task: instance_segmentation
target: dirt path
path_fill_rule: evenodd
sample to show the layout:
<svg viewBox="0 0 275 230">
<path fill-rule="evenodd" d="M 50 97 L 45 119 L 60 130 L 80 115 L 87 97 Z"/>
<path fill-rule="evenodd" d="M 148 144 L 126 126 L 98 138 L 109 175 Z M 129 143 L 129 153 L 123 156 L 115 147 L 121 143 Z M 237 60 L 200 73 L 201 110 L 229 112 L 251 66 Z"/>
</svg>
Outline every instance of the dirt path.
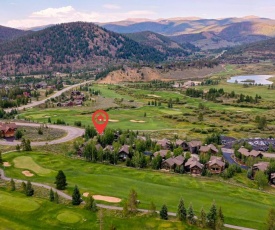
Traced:
<svg viewBox="0 0 275 230">
<path fill-rule="evenodd" d="M 25 109 L 37 106 L 41 104 L 46 103 L 44 102 L 52 98 L 54 98 L 59 96 L 63 93 L 67 91 L 77 87 L 81 85 L 83 85 L 87 83 L 89 83 L 95 80 L 90 80 L 88 81 L 87 81 L 77 84 L 67 87 L 59 91 L 58 91 L 50 96 L 40 101 L 34 101 L 29 104 L 22 106 L 13 108 L 3 109 L 7 112 L 9 112 L 13 109 L 22 110 L 25 108 Z"/>
<path fill-rule="evenodd" d="M 58 195 L 66 199 L 71 200 L 72 200 L 72 197 L 63 192 L 52 187 L 41 183 L 32 182 L 33 185 L 40 187 L 45 188 L 49 190 L 52 189 L 53 191 L 58 193 Z M 97 204 L 98 207 L 105 209 L 115 210 L 119 210 L 122 211 L 123 209 L 122 207 L 112 206 L 100 204 Z M 257 230 L 255 229 L 247 228 L 239 226 L 230 225 L 228 224 L 224 224 L 225 227 L 233 229 L 242 230 Z M 7 181 L 10 181 L 11 179 L 5 176 L 4 170 L 0 169 L 0 179 Z M 20 183 L 24 182 L 27 183 L 27 181 L 23 180 L 12 179 L 15 181 L 15 182 Z M 150 210 L 142 209 L 138 209 L 139 212 L 148 213 L 149 211 Z M 170 212 L 168 212 L 168 215 L 172 216 L 176 216 L 176 213 Z M 158 210 L 157 213 L 159 213 Z M 84 203 L 86 202 L 81 202 Z"/>
<path fill-rule="evenodd" d="M 50 128 L 56 129 L 60 129 L 64 130 L 67 134 L 67 135 L 59 139 L 54 140 L 50 141 L 32 142 L 31 143 L 32 146 L 43 146 L 47 144 L 49 145 L 58 144 L 66 142 L 73 140 L 78 137 L 82 136 L 85 132 L 85 130 L 83 129 L 69 126 L 57 125 L 46 125 Z M 15 146 L 18 144 L 20 145 L 21 143 L 21 141 L 14 140 L 12 141 L 0 140 L 0 145 L 4 145 Z M 14 122 L 19 126 L 24 126 L 35 127 L 39 127 L 42 125 L 40 124 L 34 123 L 30 123 Z"/>
</svg>

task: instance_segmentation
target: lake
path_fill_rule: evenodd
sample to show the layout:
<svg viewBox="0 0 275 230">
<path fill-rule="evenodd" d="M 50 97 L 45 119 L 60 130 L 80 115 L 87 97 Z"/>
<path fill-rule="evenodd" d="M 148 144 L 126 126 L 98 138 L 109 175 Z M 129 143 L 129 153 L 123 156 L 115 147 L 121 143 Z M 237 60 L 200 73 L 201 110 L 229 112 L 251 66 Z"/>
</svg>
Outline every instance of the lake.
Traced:
<svg viewBox="0 0 275 230">
<path fill-rule="evenodd" d="M 266 80 L 274 76 L 270 75 L 248 75 L 246 76 L 238 76 L 232 77 L 228 80 L 226 81 L 229 83 L 247 84 L 251 84 L 250 83 L 254 84 L 258 84 L 267 85 L 272 84 L 274 83 L 268 80 Z"/>
</svg>

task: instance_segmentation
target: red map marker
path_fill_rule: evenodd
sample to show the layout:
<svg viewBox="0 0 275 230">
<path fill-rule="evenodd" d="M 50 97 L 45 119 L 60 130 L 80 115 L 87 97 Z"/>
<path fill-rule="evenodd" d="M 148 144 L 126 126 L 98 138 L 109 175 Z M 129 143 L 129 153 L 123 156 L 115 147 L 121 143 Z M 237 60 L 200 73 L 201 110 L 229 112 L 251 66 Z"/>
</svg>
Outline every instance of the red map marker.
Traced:
<svg viewBox="0 0 275 230">
<path fill-rule="evenodd" d="M 102 134 L 106 127 L 108 123 L 109 119 L 108 113 L 106 113 L 106 112 L 102 110 L 99 110 L 95 112 L 92 115 L 92 121 L 96 129 L 99 134 Z"/>
</svg>

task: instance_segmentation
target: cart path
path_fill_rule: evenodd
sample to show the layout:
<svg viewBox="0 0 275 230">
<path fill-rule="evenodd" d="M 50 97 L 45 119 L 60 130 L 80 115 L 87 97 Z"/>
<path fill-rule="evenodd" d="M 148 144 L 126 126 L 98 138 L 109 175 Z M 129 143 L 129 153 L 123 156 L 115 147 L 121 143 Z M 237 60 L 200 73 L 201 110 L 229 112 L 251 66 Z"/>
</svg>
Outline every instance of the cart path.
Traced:
<svg viewBox="0 0 275 230">
<path fill-rule="evenodd" d="M 48 185 L 42 184 L 43 183 L 32 182 L 32 185 L 48 189 L 48 190 L 52 189 L 53 191 L 58 193 L 58 195 L 68 200 L 72 200 L 72 197 L 67 194 Z M 105 209 L 115 210 L 119 210 L 122 211 L 123 209 L 122 207 L 105 205 L 103 204 L 97 204 L 98 207 Z M 239 226 L 230 225 L 228 224 L 224 224 L 225 227 L 233 229 L 242 230 L 254 230 L 256 229 L 247 228 Z M 6 177 L 3 169 L 0 168 L 0 179 L 4 180 L 5 181 L 9 181 L 12 179 L 7 177 Z M 27 183 L 27 182 L 28 181 L 24 180 L 13 179 L 15 182 L 20 183 L 24 182 Z M 150 210 L 142 209 L 138 209 L 139 212 L 147 213 L 151 211 Z M 176 213 L 170 212 L 169 213 L 168 211 L 168 215 L 176 217 Z M 159 213 L 159 211 L 156 212 Z M 81 202 L 84 203 L 86 202 Z"/>
<path fill-rule="evenodd" d="M 47 124 L 47 125 L 49 128 L 58 129 L 64 130 L 67 134 L 63 137 L 55 140 L 50 141 L 32 142 L 31 141 L 31 146 L 43 146 L 48 144 L 49 145 L 58 144 L 70 141 L 75 139 L 85 134 L 85 130 L 80 128 L 68 126 L 58 125 L 53 125 Z M 19 144 L 20 146 L 21 142 L 22 141 L 12 140 L 14 141 L 2 140 L 4 139 L 0 140 L 0 145 L 4 145 L 15 146 Z M 41 127 L 40 126 L 44 124 L 32 123 L 15 122 L 17 126 Z"/>
<path fill-rule="evenodd" d="M 84 85 L 87 83 L 90 83 L 94 81 L 95 80 L 90 80 L 88 81 L 87 81 L 73 85 L 70 86 L 62 89 L 63 90 L 58 91 L 50 96 L 40 101 L 34 101 L 26 105 L 25 105 L 18 107 L 4 109 L 5 112 L 9 112 L 13 109 L 21 110 L 33 107 L 40 105 L 44 103 L 48 100 L 52 98 L 58 97 L 59 96 L 63 93 L 72 89 L 79 86 Z"/>
</svg>

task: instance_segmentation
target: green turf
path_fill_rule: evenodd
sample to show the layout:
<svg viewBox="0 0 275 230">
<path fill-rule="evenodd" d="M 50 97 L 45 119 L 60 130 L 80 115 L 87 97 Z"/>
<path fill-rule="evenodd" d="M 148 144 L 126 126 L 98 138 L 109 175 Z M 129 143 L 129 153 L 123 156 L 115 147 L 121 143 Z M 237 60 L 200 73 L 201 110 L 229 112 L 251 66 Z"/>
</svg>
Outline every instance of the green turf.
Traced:
<svg viewBox="0 0 275 230">
<path fill-rule="evenodd" d="M 235 186 L 225 183 L 206 178 L 194 178 L 187 175 L 175 175 L 157 172 L 152 172 L 140 170 L 89 163 L 81 160 L 73 160 L 59 155 L 45 154 L 37 152 L 32 153 L 20 153 L 24 156 L 27 155 L 31 157 L 43 167 L 51 169 L 62 169 L 67 177 L 69 186 L 67 192 L 71 194 L 74 186 L 78 185 L 80 189 L 81 193 L 88 192 L 94 194 L 112 196 L 124 199 L 127 198 L 130 189 L 133 188 L 137 190 L 138 198 L 141 202 L 140 208 L 148 208 L 151 200 L 157 205 L 157 209 L 160 209 L 161 205 L 165 203 L 168 205 L 169 211 L 176 211 L 179 199 L 183 196 L 187 206 L 191 201 L 197 214 L 203 206 L 207 211 L 214 199 L 218 206 L 222 206 L 226 218 L 226 223 L 256 228 L 262 228 L 269 208 L 275 205 L 274 195 L 265 193 L 255 190 Z M 6 169 L 7 175 L 14 178 L 24 178 L 20 170 L 13 167 Z M 54 175 L 51 176 L 30 178 L 32 181 L 43 182 L 54 186 Z M 4 155 L 4 161 L 11 161 L 17 155 L 15 153 Z"/>
<path fill-rule="evenodd" d="M 22 169 L 27 169 L 32 171 L 36 173 L 36 174 L 43 175 L 41 176 L 48 174 L 52 172 L 53 171 L 42 167 L 35 162 L 34 162 L 32 158 L 28 156 L 20 156 L 13 159 L 14 165 L 14 167 Z"/>
<path fill-rule="evenodd" d="M 58 214 L 57 219 L 62 222 L 66 223 L 70 223 L 71 224 L 79 222 L 82 218 L 83 217 L 78 214 L 79 213 L 69 211 L 65 211 Z"/>
<path fill-rule="evenodd" d="M 0 195 L 0 206 L 1 208 L 5 208 L 11 210 L 19 210 L 22 212 L 30 212 L 35 210 L 39 208 L 40 206 L 38 203 L 31 199 L 27 198 L 24 199 L 20 197 L 12 197 L 9 193 L 3 192 L 1 192 Z"/>
</svg>

